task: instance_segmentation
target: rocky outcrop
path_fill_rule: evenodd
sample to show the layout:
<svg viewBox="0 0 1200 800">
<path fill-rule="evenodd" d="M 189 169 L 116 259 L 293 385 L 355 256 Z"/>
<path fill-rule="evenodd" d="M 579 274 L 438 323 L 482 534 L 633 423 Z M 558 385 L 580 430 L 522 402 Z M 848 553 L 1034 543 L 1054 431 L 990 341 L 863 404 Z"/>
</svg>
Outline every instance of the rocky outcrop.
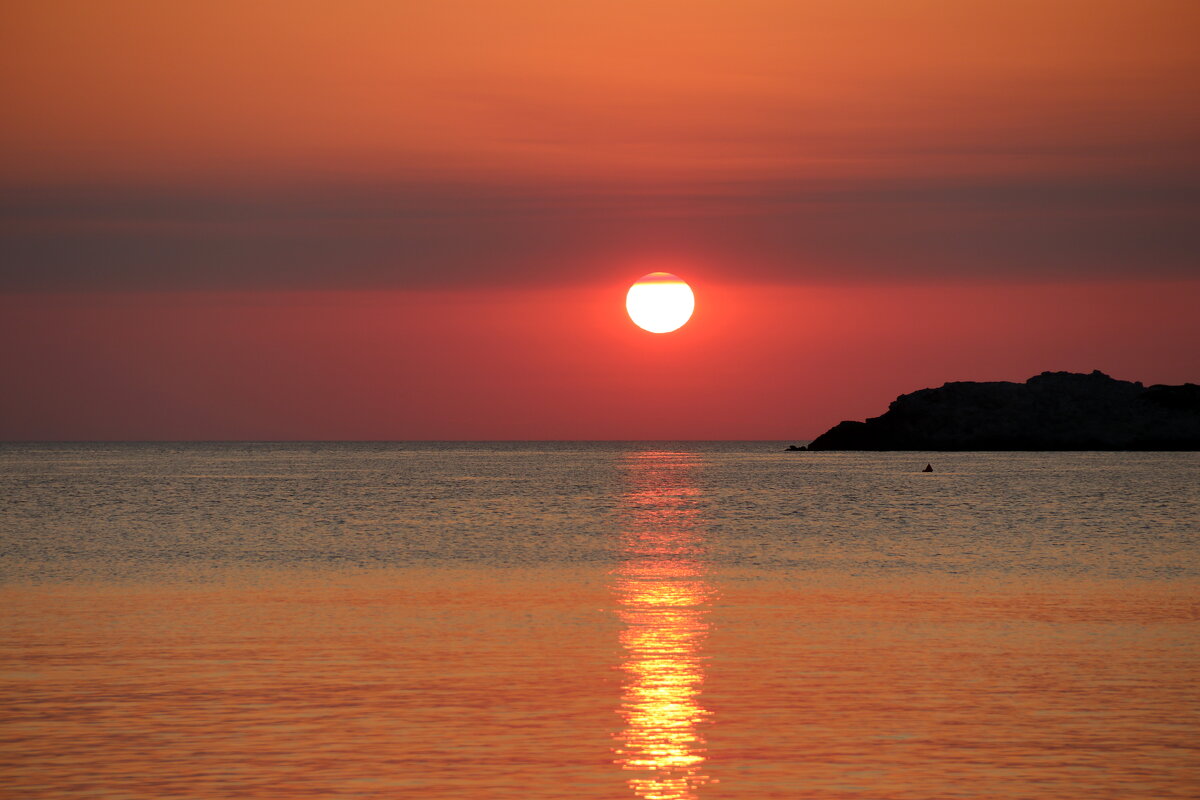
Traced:
<svg viewBox="0 0 1200 800">
<path fill-rule="evenodd" d="M 848 421 L 838 424 L 809 444 L 811 450 L 1200 450 L 1200 386 L 1195 384 L 1143 386 L 1140 382 L 1120 381 L 1098 371 L 1087 374 L 1048 371 L 1022 382 L 956 382 L 899 396 L 884 415 L 861 422 Z"/>
</svg>

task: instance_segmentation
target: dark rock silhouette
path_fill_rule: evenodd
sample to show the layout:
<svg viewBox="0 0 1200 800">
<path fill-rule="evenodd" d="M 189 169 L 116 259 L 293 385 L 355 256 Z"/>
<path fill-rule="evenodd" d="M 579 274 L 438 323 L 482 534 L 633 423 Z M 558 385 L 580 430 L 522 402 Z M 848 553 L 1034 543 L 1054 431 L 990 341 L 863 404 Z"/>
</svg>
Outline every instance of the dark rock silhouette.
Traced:
<svg viewBox="0 0 1200 800">
<path fill-rule="evenodd" d="M 931 473 L 934 471 L 931 465 L 932 464 L 927 464 L 925 468 L 921 471 L 927 473 Z"/>
<path fill-rule="evenodd" d="M 1087 374 L 1047 371 L 1024 382 L 955 382 L 902 395 L 892 402 L 885 414 L 862 422 L 844 421 L 808 444 L 811 450 L 1200 450 L 1200 386 L 1195 384 L 1143 386 L 1140 382 L 1120 381 L 1098 371 Z"/>
<path fill-rule="evenodd" d="M 785 450 L 785 452 L 792 452 L 808 450 L 806 446 L 789 445 Z"/>
</svg>

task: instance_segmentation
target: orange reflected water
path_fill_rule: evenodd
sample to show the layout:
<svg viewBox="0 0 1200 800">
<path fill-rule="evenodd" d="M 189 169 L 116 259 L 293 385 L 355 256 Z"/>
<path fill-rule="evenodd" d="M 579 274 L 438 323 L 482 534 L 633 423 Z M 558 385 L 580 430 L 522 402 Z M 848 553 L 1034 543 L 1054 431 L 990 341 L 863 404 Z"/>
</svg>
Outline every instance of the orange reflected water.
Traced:
<svg viewBox="0 0 1200 800">
<path fill-rule="evenodd" d="M 709 780 L 704 772 L 705 752 L 702 724 L 711 714 L 701 704 L 700 694 L 705 675 L 702 646 L 708 631 L 708 610 L 711 594 L 699 556 L 703 544 L 695 506 L 697 491 L 689 482 L 689 473 L 699 466 L 695 454 L 649 452 L 632 455 L 627 465 L 631 489 L 624 499 L 633 521 L 623 534 L 625 560 L 616 572 L 615 587 L 619 616 L 625 627 L 621 633 L 624 678 L 620 713 L 626 725 L 619 737 L 615 763 L 633 773 L 627 781 L 637 796 L 649 800 L 686 800 L 697 797 L 697 788 Z"/>
<path fill-rule="evenodd" d="M 896 477 L 891 457 L 879 454 L 790 463 L 790 474 L 765 455 L 661 452 L 619 455 L 620 484 L 613 484 L 611 448 L 546 455 L 438 451 L 405 469 L 444 464 L 414 491 L 419 510 L 401 511 L 410 488 L 386 469 L 338 482 L 298 480 L 303 468 L 353 476 L 356 462 L 340 446 L 293 467 L 298 448 L 233 460 L 219 447 L 177 462 L 142 447 L 96 461 L 90 477 L 69 452 L 53 470 L 10 468 L 13 503 L 0 516 L 1 563 L 25 541 L 33 552 L 63 553 L 52 576 L 0 582 L 0 798 L 260 800 L 614 800 L 932 800 L 1192 800 L 1200 796 L 1200 627 L 1195 462 L 1149 455 L 1151 467 L 1122 464 L 1126 457 L 974 454 L 977 472 L 917 482 Z M 563 477 L 583 464 L 604 492 L 562 497 Z M 169 464 L 182 475 L 218 475 L 165 492 L 155 474 Z M 395 560 L 375 568 L 342 563 L 374 548 Z M 542 482 L 514 488 L 530 464 L 548 465 Z M 472 493 L 463 487 L 491 474 L 497 487 Z M 615 535 L 623 553 L 615 569 L 604 559 Z M 102 476 L 115 463 L 126 463 L 120 482 Z M 1011 500 L 1036 492 L 1040 506 Z"/>
</svg>

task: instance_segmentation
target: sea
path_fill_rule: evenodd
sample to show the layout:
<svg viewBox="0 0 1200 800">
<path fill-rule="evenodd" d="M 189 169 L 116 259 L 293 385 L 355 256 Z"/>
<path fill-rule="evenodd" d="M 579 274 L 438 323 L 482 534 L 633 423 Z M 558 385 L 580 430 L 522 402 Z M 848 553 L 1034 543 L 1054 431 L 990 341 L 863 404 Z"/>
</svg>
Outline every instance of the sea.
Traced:
<svg viewBox="0 0 1200 800">
<path fill-rule="evenodd" d="M 897 453 L 784 452 L 785 442 L 0 444 L 0 798 L 433 798 L 847 799 L 1188 798 L 1200 797 L 1200 453 Z"/>
</svg>

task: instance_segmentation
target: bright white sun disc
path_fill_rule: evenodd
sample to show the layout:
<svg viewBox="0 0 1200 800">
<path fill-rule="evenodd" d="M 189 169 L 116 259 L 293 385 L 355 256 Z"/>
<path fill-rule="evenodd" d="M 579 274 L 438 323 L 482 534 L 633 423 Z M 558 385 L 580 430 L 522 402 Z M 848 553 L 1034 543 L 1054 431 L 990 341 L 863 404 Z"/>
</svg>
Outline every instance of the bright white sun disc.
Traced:
<svg viewBox="0 0 1200 800">
<path fill-rule="evenodd" d="M 644 276 L 631 286 L 626 296 L 626 307 L 629 315 L 635 324 L 647 331 L 655 333 L 667 333 L 682 327 L 690 318 L 694 310 L 695 302 L 694 295 L 689 285 L 673 274 L 662 272 L 655 272 Z"/>
</svg>

